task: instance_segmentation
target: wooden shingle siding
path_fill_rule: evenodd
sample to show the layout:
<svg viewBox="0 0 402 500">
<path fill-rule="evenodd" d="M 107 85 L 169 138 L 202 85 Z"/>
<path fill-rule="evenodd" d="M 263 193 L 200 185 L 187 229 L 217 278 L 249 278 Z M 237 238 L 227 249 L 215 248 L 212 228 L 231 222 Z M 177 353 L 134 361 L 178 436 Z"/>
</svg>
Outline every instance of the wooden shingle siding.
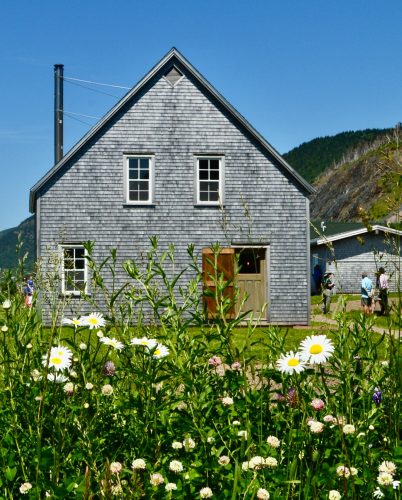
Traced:
<svg viewBox="0 0 402 500">
<path fill-rule="evenodd" d="M 193 243 L 201 258 L 202 249 L 216 242 L 226 247 L 237 241 L 258 244 L 262 242 L 270 246 L 270 261 L 267 281 L 269 292 L 268 320 L 274 323 L 307 324 L 309 320 L 308 292 L 310 287 L 308 244 L 308 197 L 304 189 L 271 157 L 256 142 L 188 73 L 185 68 L 180 68 L 185 77 L 173 87 L 162 77 L 157 78 L 120 113 L 64 166 L 62 172 L 52 178 L 40 192 L 40 209 L 37 214 L 40 228 L 40 255 L 44 257 L 49 246 L 54 249 L 64 241 L 95 241 L 94 257 L 100 262 L 112 247 L 117 247 L 120 262 L 130 259 L 138 260 L 148 249 L 150 236 L 158 235 L 161 249 L 174 242 L 177 251 L 175 268 L 179 269 L 188 266 L 187 245 Z M 218 207 L 194 206 L 195 183 L 194 154 L 225 155 L 224 201 L 228 227 L 222 228 L 222 214 Z M 125 206 L 123 187 L 123 154 L 153 154 L 155 162 L 154 206 Z M 247 204 L 252 222 L 245 216 L 242 199 Z"/>
</svg>

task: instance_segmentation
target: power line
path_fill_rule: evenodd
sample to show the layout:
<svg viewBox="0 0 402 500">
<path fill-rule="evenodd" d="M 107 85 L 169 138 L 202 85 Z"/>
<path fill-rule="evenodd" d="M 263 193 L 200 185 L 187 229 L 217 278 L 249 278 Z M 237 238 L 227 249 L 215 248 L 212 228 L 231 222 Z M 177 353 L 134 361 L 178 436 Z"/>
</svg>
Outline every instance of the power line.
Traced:
<svg viewBox="0 0 402 500">
<path fill-rule="evenodd" d="M 95 116 L 78 113 L 73 112 L 59 109 L 57 111 L 72 115 L 79 116 L 87 118 L 91 118 L 97 120 L 101 119 L 100 118 Z"/>
<path fill-rule="evenodd" d="M 92 127 L 94 125 L 92 124 L 87 122 L 76 117 L 69 114 L 70 113 L 65 112 L 65 115 L 69 118 L 77 121 L 88 126 Z"/>
<path fill-rule="evenodd" d="M 105 86 L 122 89 L 130 90 L 131 88 L 132 87 L 127 87 L 114 84 L 110 84 L 97 82 L 85 80 L 71 77 L 67 77 L 63 76 L 64 80 L 70 81 L 74 81 L 79 82 L 92 84 L 94 85 Z"/>
<path fill-rule="evenodd" d="M 107 95 L 116 99 L 120 99 L 120 97 L 106 92 L 83 85 L 74 81 L 68 81 L 67 79 L 67 83 L 81 87 L 94 92 L 102 94 Z"/>
</svg>

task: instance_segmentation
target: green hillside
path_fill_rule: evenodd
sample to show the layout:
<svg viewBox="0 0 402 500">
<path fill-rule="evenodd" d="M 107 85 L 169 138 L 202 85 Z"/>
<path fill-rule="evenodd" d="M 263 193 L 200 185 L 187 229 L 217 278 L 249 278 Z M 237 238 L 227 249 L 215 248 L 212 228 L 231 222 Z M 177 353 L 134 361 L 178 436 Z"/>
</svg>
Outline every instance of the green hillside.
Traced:
<svg viewBox="0 0 402 500">
<path fill-rule="evenodd" d="M 313 182 L 326 169 L 342 161 L 351 152 L 360 150 L 362 151 L 377 140 L 384 139 L 386 134 L 391 133 L 393 129 L 367 129 L 359 131 L 351 131 L 343 132 L 333 136 L 320 137 L 304 143 L 285 154 L 283 156 L 288 163 L 309 182 Z"/>
<path fill-rule="evenodd" d="M 18 258 L 23 256 L 28 251 L 28 257 L 25 263 L 26 270 L 33 270 L 35 253 L 35 241 L 34 216 L 31 216 L 20 224 L 19 226 L 5 230 L 0 232 L 0 269 L 13 268 L 17 266 L 18 262 Z M 21 250 L 17 253 L 16 249 L 18 242 L 18 234 L 21 233 L 21 237 L 23 244 Z"/>
</svg>

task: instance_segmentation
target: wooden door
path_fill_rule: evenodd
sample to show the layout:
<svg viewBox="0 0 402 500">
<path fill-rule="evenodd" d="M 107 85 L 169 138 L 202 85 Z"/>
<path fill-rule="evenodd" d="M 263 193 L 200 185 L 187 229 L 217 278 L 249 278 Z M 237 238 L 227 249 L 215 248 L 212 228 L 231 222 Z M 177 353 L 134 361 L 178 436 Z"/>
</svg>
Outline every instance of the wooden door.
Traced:
<svg viewBox="0 0 402 500">
<path fill-rule="evenodd" d="M 267 301 L 267 287 L 266 274 L 267 270 L 266 263 L 266 252 L 264 248 L 242 248 L 236 250 L 238 259 L 239 271 L 237 278 L 237 283 L 239 290 L 239 300 L 236 307 L 238 313 L 240 306 L 246 295 L 245 303 L 241 306 L 241 312 L 249 311 L 253 313 L 254 317 L 262 314 L 264 306 Z"/>
</svg>

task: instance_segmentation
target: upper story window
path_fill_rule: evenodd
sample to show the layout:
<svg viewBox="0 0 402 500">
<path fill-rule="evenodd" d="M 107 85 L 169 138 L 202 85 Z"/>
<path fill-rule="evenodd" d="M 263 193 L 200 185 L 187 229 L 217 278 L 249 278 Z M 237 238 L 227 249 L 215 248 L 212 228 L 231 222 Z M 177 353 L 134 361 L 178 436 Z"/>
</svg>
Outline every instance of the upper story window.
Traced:
<svg viewBox="0 0 402 500">
<path fill-rule="evenodd" d="M 223 203 L 223 189 L 224 167 L 224 156 L 201 156 L 196 158 L 196 168 L 197 200 L 197 204 L 216 205 Z"/>
<path fill-rule="evenodd" d="M 154 157 L 146 155 L 127 155 L 125 158 L 125 202 L 135 204 L 150 204 L 153 200 L 153 173 Z"/>
<path fill-rule="evenodd" d="M 61 290 L 63 295 L 79 295 L 82 293 L 87 293 L 88 271 L 87 261 L 85 257 L 86 251 L 83 245 L 61 245 Z"/>
</svg>

